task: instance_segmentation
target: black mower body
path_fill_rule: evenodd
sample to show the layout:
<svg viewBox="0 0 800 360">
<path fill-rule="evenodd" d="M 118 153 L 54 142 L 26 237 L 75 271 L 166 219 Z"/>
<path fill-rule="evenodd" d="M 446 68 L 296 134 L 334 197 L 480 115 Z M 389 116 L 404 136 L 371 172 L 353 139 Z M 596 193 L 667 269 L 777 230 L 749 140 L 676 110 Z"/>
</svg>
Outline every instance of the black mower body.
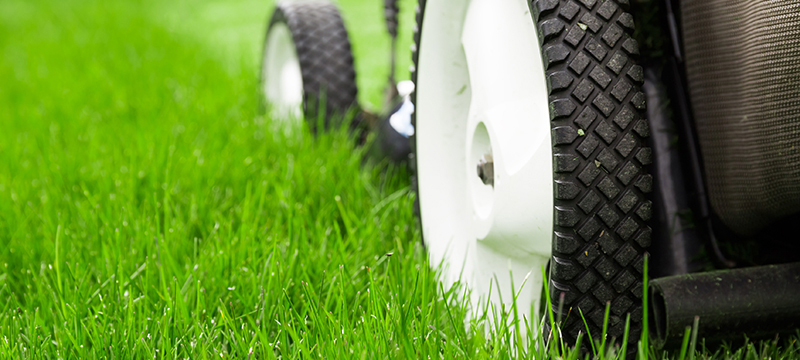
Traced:
<svg viewBox="0 0 800 360">
<path fill-rule="evenodd" d="M 797 230 L 800 211 L 800 51 L 800 1 L 661 0 L 658 4 L 658 27 L 664 37 L 653 43 L 662 45 L 644 54 L 645 79 L 654 163 L 651 169 L 654 179 L 654 231 L 651 252 L 652 300 L 650 308 L 652 332 L 660 345 L 673 344 L 699 315 L 700 329 L 716 340 L 771 337 L 780 332 L 794 332 L 800 325 L 800 236 Z M 701 273 L 714 268 L 727 270 L 719 273 Z"/>
</svg>

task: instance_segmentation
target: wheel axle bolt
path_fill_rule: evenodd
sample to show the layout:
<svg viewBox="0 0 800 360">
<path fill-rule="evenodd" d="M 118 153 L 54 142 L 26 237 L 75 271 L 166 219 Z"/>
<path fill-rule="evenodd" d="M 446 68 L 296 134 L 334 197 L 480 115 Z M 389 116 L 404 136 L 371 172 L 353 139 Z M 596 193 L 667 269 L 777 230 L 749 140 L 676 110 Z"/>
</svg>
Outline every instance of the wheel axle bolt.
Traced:
<svg viewBox="0 0 800 360">
<path fill-rule="evenodd" d="M 491 154 L 484 154 L 479 160 L 477 166 L 477 172 L 478 176 L 482 181 L 486 185 L 493 185 L 494 181 L 494 176 L 493 159 Z"/>
</svg>

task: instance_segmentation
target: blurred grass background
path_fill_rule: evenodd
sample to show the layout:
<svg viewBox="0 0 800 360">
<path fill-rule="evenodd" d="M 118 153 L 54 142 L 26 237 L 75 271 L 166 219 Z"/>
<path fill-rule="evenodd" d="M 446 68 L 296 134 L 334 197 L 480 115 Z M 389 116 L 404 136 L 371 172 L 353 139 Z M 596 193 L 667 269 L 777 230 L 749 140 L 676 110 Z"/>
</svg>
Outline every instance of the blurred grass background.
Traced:
<svg viewBox="0 0 800 360">
<path fill-rule="evenodd" d="M 151 9 L 153 18 L 161 22 L 167 29 L 206 45 L 210 54 L 226 62 L 231 69 L 240 66 L 258 68 L 267 22 L 274 6 L 274 1 L 240 0 L 236 1 L 206 0 L 202 1 L 176 0 L 167 2 L 157 2 Z M 355 59 L 360 104 L 375 112 L 382 110 L 384 90 L 388 83 L 390 54 L 390 40 L 384 20 L 382 0 L 336 0 L 350 35 Z M 396 67 L 397 81 L 410 79 L 409 68 L 412 64 L 410 47 L 413 43 L 413 28 L 415 24 L 415 10 L 417 3 L 413 0 L 398 0 L 401 12 L 397 49 L 398 53 Z"/>
</svg>

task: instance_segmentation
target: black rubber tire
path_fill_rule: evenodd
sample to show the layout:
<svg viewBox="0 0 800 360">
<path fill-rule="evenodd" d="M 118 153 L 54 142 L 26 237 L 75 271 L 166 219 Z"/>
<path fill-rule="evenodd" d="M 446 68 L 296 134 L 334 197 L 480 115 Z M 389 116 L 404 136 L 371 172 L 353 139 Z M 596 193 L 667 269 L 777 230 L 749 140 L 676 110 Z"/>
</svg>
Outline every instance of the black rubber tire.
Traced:
<svg viewBox="0 0 800 360">
<path fill-rule="evenodd" d="M 324 101 L 325 107 L 324 119 L 327 126 L 335 114 L 343 115 L 352 107 L 357 105 L 357 93 L 356 76 L 350 42 L 341 16 L 336 6 L 327 1 L 299 2 L 291 2 L 283 1 L 278 3 L 268 26 L 264 49 L 271 30 L 276 23 L 283 23 L 288 27 L 293 38 L 302 74 L 304 95 L 303 102 L 304 115 L 313 129 L 319 117 L 319 105 Z M 262 69 L 261 82 L 265 81 L 266 75 Z"/>
<path fill-rule="evenodd" d="M 624 332 L 626 314 L 631 313 L 629 343 L 638 341 L 642 326 L 643 265 L 645 250 L 650 244 L 650 229 L 652 178 L 645 169 L 651 162 L 651 150 L 645 145 L 650 129 L 644 117 L 645 96 L 640 88 L 643 82 L 643 70 L 634 62 L 638 56 L 638 43 L 631 37 L 634 25 L 627 0 L 535 0 L 529 3 L 540 39 L 549 93 L 553 151 L 554 193 L 554 228 L 549 287 L 554 313 L 557 313 L 560 295 L 565 294 L 561 328 L 567 342 L 574 343 L 579 332 L 587 332 L 578 310 L 580 308 L 593 335 L 598 338 L 602 332 L 605 304 L 611 303 L 608 336 L 621 340 Z M 416 48 L 413 57 L 416 71 L 419 65 L 419 48 L 426 0 L 420 0 L 417 16 Z M 414 175 L 416 167 L 416 137 L 412 136 L 412 169 Z M 417 191 L 417 180 L 415 175 L 411 185 Z M 413 71 L 412 79 L 417 84 L 417 72 Z M 416 93 L 411 97 L 416 104 Z"/>
</svg>

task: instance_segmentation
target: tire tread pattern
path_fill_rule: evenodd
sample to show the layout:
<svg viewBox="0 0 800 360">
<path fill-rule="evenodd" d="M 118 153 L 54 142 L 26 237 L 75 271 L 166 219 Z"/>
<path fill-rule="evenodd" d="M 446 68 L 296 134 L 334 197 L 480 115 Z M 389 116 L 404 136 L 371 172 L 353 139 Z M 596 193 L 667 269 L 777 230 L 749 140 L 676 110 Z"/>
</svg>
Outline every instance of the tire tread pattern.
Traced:
<svg viewBox="0 0 800 360">
<path fill-rule="evenodd" d="M 608 336 L 622 339 L 626 314 L 631 313 L 630 343 L 635 343 L 641 334 L 643 265 L 645 250 L 650 244 L 651 230 L 647 223 L 651 216 L 652 203 L 648 200 L 653 181 L 646 168 L 651 162 L 651 150 L 645 145 L 650 129 L 644 117 L 645 96 L 641 89 L 643 79 L 641 67 L 635 63 L 638 55 L 638 45 L 632 36 L 634 25 L 627 0 L 534 0 L 531 4 L 543 51 L 550 98 L 554 158 L 555 222 L 550 277 L 551 299 L 557 312 L 560 295 L 564 292 L 563 330 L 567 340 L 573 343 L 578 333 L 587 331 L 578 310 L 582 313 L 592 334 L 601 334 L 606 303 L 611 303 Z"/>
<path fill-rule="evenodd" d="M 289 2 L 284 1 L 277 4 L 269 27 L 276 23 L 285 23 L 289 28 L 293 37 L 302 73 L 304 96 L 304 112 L 309 120 L 314 121 L 318 116 L 317 107 L 324 95 L 326 108 L 326 124 L 334 113 L 343 114 L 357 103 L 357 90 L 351 45 L 341 16 L 336 6 L 332 3 L 319 1 Z"/>
</svg>

